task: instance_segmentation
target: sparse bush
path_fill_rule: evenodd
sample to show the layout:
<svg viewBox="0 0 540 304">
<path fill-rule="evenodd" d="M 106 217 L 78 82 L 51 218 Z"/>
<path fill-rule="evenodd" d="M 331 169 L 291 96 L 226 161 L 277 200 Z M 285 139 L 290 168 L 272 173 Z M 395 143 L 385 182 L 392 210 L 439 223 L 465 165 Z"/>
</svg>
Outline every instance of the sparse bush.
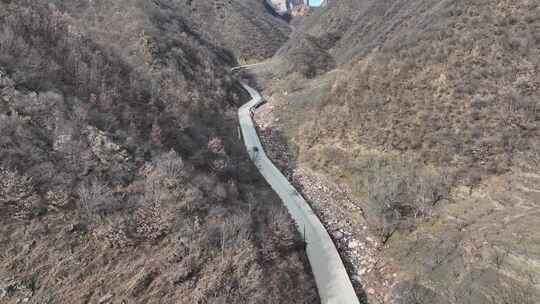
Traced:
<svg viewBox="0 0 540 304">
<path fill-rule="evenodd" d="M 97 180 L 91 180 L 93 181 L 81 183 L 77 190 L 79 207 L 88 218 L 90 220 L 95 221 L 99 220 L 104 216 L 111 213 L 118 208 L 118 203 L 111 189 L 106 185 Z"/>
<path fill-rule="evenodd" d="M 135 244 L 130 235 L 128 234 L 129 230 L 129 225 L 125 223 L 124 219 L 120 217 L 115 217 L 111 219 L 107 219 L 106 223 L 96 227 L 92 232 L 92 233 L 96 239 L 107 244 L 109 246 L 113 248 L 123 248 L 131 246 Z"/>
<path fill-rule="evenodd" d="M 60 190 L 49 190 L 46 194 L 47 205 L 52 209 L 54 210 L 58 210 L 64 208 L 69 204 L 71 200 L 70 196 L 68 192 L 62 189 L 58 189 Z"/>
<path fill-rule="evenodd" d="M 367 192 L 370 213 L 381 236 L 384 244 L 398 227 L 400 223 L 404 220 L 430 216 L 435 205 L 441 201 L 448 200 L 452 183 L 451 177 L 446 173 L 440 172 L 420 166 L 417 161 L 407 157 L 387 158 L 372 158 L 367 161 L 362 173 L 360 173 L 355 177 L 356 181 L 355 187 L 357 192 Z"/>
<path fill-rule="evenodd" d="M 147 204 L 139 208 L 135 211 L 134 222 L 136 234 L 139 238 L 149 240 L 158 240 L 164 236 L 169 232 L 172 222 L 171 220 L 173 216 L 166 206 L 161 205 L 159 202 L 148 202 Z"/>
<path fill-rule="evenodd" d="M 182 181 L 185 177 L 188 171 L 181 157 L 173 150 L 172 150 L 167 153 L 165 153 L 158 157 L 155 161 L 155 168 L 160 176 L 167 179 L 174 179 Z"/>
<path fill-rule="evenodd" d="M 183 207 L 190 203 L 189 201 L 184 199 L 185 191 L 190 188 L 186 185 L 186 178 L 189 172 L 180 156 L 174 150 L 159 156 L 151 163 L 142 168 L 141 173 L 144 180 L 144 190 L 140 205 L 151 208 L 151 206 L 163 204 L 167 205 L 174 204 L 178 207 Z"/>
<path fill-rule="evenodd" d="M 36 192 L 31 177 L 20 175 L 13 171 L 0 167 L 0 208 L 6 210 L 14 217 L 21 219 L 28 219 L 34 215 L 39 211 L 40 198 Z"/>
</svg>

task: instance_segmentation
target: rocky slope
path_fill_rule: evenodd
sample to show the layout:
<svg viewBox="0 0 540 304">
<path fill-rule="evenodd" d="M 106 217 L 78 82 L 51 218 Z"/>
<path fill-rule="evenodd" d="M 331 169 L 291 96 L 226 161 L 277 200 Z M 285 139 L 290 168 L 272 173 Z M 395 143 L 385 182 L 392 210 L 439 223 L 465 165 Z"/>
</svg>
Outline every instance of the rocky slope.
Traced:
<svg viewBox="0 0 540 304">
<path fill-rule="evenodd" d="M 236 132 L 236 108 L 242 101 L 242 93 L 228 71 L 236 60 L 219 38 L 209 40 L 210 34 L 197 27 L 193 16 L 185 17 L 184 3 L 173 1 L 0 1 L 0 179 L 0 303 L 296 303 L 317 302 L 317 294 L 301 244 L 286 213 L 273 193 L 252 167 Z M 267 56 L 254 50 L 254 56 Z"/>
<path fill-rule="evenodd" d="M 307 17 L 273 60 L 255 70 L 275 113 L 273 128 L 283 135 L 295 157 L 295 166 L 313 170 L 337 183 L 348 187 L 364 213 L 365 221 L 380 240 L 380 257 L 397 269 L 397 283 L 389 293 L 376 298 L 397 303 L 536 303 L 540 298 L 538 280 L 540 276 L 538 242 L 540 235 L 531 227 L 540 224 L 538 188 L 540 134 L 539 130 L 540 62 L 539 44 L 540 8 L 535 1 L 362 1 L 344 0 L 329 3 L 326 8 Z"/>
</svg>

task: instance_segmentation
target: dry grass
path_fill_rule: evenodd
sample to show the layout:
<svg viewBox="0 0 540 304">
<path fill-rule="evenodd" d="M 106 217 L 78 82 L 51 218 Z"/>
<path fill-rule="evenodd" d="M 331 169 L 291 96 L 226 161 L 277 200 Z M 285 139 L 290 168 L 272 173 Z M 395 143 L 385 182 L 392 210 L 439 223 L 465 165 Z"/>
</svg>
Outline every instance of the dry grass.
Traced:
<svg viewBox="0 0 540 304">
<path fill-rule="evenodd" d="M 487 6 L 481 2 L 441 6 L 435 12 L 430 10 L 417 18 L 440 21 L 431 27 L 423 28 L 415 24 L 399 27 L 403 34 L 389 37 L 381 49 L 356 62 L 350 73 L 338 79 L 319 112 L 321 119 L 318 132 L 341 132 L 333 126 L 338 109 L 345 107 L 348 113 L 343 117 L 351 131 L 353 140 L 363 145 L 396 151 L 414 151 L 422 156 L 423 160 L 437 165 L 457 167 L 467 171 L 465 175 L 478 170 L 482 174 L 499 174 L 509 169 L 516 153 L 534 148 L 539 139 L 538 126 L 539 115 L 537 102 L 539 85 L 538 74 L 538 41 L 534 34 L 538 19 L 536 5 L 525 2 L 511 4 L 515 11 L 510 15 L 494 4 Z M 522 36 L 521 43 L 512 42 Z"/>
<path fill-rule="evenodd" d="M 521 268 L 538 262 L 537 234 L 520 222 L 538 223 L 536 186 L 531 187 L 538 169 L 540 74 L 539 5 L 532 1 L 423 1 L 362 1 L 345 0 L 331 2 L 328 7 L 308 17 L 279 54 L 286 59 L 294 52 L 301 53 L 304 39 L 308 39 L 336 62 L 336 69 L 311 79 L 297 67 L 286 71 L 287 65 L 274 65 L 273 73 L 265 72 L 269 85 L 266 91 L 277 104 L 272 105 L 291 147 L 298 151 L 298 163 L 303 163 L 352 187 L 374 229 L 386 237 L 391 234 L 382 253 L 389 261 L 397 259 L 404 273 L 421 277 L 407 300 L 412 303 L 490 303 L 538 300 L 538 290 L 523 295 L 530 275 L 538 277 L 536 267 L 528 273 Z M 517 255 L 528 251 L 526 260 L 507 265 L 504 271 L 492 269 L 485 244 L 495 243 Z M 300 62 L 310 56 L 306 49 Z M 322 61 L 320 71 L 325 71 L 326 62 Z M 519 243 L 511 234 L 520 235 Z"/>
</svg>

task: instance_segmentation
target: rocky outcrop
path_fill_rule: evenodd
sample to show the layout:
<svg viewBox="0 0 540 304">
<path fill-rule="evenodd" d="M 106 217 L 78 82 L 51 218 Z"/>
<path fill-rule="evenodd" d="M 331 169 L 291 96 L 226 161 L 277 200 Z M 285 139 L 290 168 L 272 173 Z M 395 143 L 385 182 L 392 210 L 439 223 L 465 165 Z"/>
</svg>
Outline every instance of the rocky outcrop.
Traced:
<svg viewBox="0 0 540 304">
<path fill-rule="evenodd" d="M 294 16 L 301 16 L 307 14 L 309 11 L 309 0 L 267 0 L 268 4 L 273 7 L 276 12 L 281 15 L 285 15 L 288 14 Z"/>
</svg>

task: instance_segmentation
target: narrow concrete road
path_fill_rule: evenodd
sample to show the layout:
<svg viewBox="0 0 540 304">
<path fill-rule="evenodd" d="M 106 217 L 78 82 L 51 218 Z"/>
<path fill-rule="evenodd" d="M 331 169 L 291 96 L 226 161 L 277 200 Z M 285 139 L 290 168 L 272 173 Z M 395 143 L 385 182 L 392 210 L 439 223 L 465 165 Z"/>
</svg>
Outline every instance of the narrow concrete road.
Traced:
<svg viewBox="0 0 540 304">
<path fill-rule="evenodd" d="M 258 66 L 267 64 L 267 62 L 265 61 L 263 62 L 256 63 L 254 64 L 250 64 L 234 67 L 230 70 L 233 71 L 234 71 L 242 69 L 247 69 L 249 68 Z"/>
<path fill-rule="evenodd" d="M 263 102 L 260 94 L 249 86 L 242 84 L 249 93 L 253 99 L 239 109 L 239 121 L 245 144 L 251 158 L 263 176 L 282 200 L 307 243 L 307 254 L 316 282 L 322 304 L 360 304 L 341 259 L 330 237 L 321 222 L 304 199 L 289 182 L 266 155 L 258 136 L 251 115 L 252 111 Z"/>
</svg>

